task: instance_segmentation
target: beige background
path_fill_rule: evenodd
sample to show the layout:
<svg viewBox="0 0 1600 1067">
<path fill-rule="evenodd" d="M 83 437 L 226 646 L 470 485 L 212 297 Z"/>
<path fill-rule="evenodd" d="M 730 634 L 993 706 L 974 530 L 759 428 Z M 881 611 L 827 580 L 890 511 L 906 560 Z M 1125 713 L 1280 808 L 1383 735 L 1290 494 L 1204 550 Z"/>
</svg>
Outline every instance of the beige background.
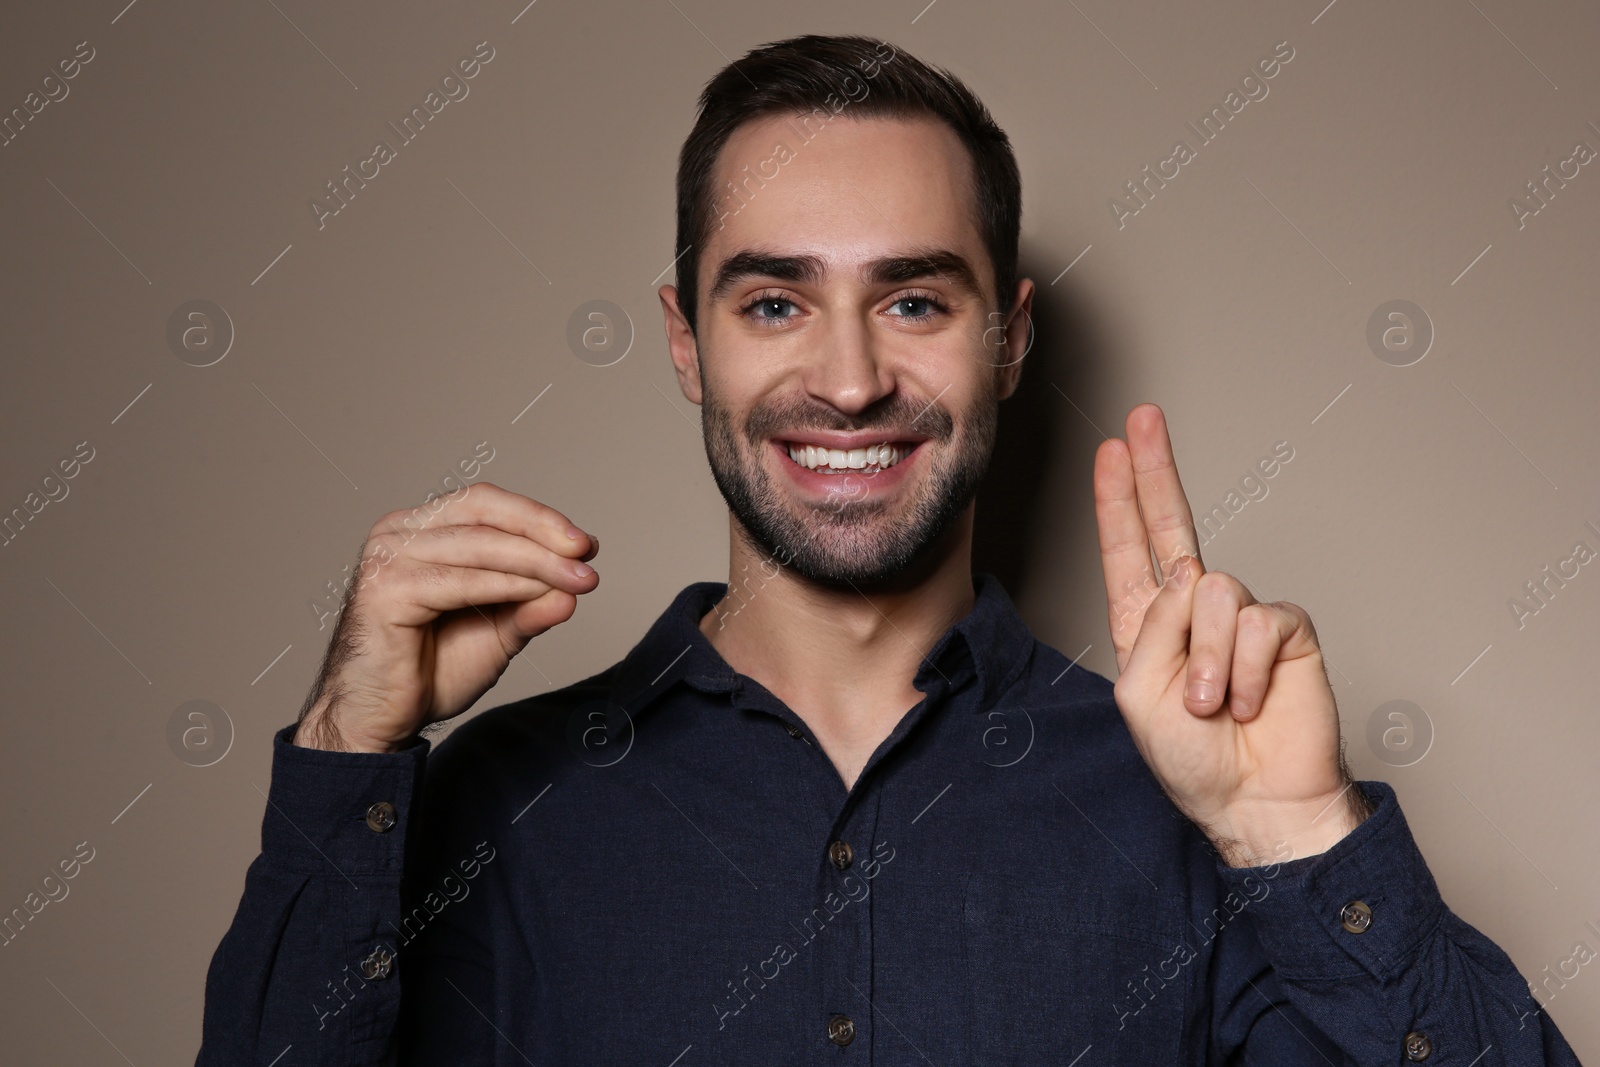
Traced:
<svg viewBox="0 0 1600 1067">
<path fill-rule="evenodd" d="M 700 87 L 722 63 L 763 42 L 806 31 L 874 33 L 967 79 L 1012 137 L 1025 179 L 1024 272 L 1039 281 L 1038 338 L 1020 395 L 1005 406 L 996 481 L 980 501 L 980 568 L 999 572 L 1040 637 L 1102 673 L 1112 673 L 1088 482 L 1094 445 L 1140 400 L 1164 406 L 1195 510 L 1216 504 L 1280 440 L 1295 456 L 1206 548 L 1206 562 L 1312 611 L 1331 660 L 1354 768 L 1393 783 L 1450 905 L 1505 947 L 1528 977 L 1599 944 L 1595 683 L 1600 565 L 1590 564 L 1521 629 L 1506 602 L 1600 526 L 1596 271 L 1600 166 L 1590 164 L 1520 231 L 1507 200 L 1581 141 L 1600 149 L 1600 13 L 1577 0 L 1178 4 L 1046 3 L 562 3 L 362 4 L 113 2 L 13 5 L 0 29 L 0 111 L 15 107 L 84 39 L 96 56 L 0 155 L 5 373 L 0 415 L 0 512 L 16 507 L 83 440 L 95 457 L 0 555 L 5 611 L 6 740 L 0 756 L 0 912 L 10 912 L 83 840 L 95 857 L 0 955 L 0 1023 L 8 1063 L 186 1063 L 197 1048 L 204 972 L 256 851 L 272 734 L 298 711 L 327 637 L 314 611 L 378 514 L 419 500 L 484 440 L 496 451 L 480 476 L 554 504 L 603 538 L 602 583 L 571 624 L 534 642 L 479 708 L 568 684 L 618 659 L 685 582 L 725 577 L 725 510 L 705 467 L 696 413 L 673 384 L 654 287 L 672 279 L 673 169 Z M 1120 230 L 1108 202 L 1284 40 L 1296 56 L 1192 163 Z M 320 232 L 308 202 L 484 40 L 495 59 Z M 1392 298 L 1420 304 L 1437 332 L 1426 358 L 1407 368 L 1380 362 L 1364 338 L 1369 315 Z M 197 369 L 168 349 L 167 318 L 196 297 L 222 305 L 237 334 L 225 359 Z M 621 306 L 638 334 L 623 360 L 597 368 L 568 349 L 567 316 L 593 298 Z M 168 747 L 168 718 L 190 699 L 220 704 L 237 736 L 219 763 L 194 768 Z M 1366 740 L 1374 709 L 1399 698 L 1423 708 L 1434 739 L 1420 762 L 1391 767 Z M 1600 968 L 1586 966 L 1549 1004 L 1581 1055 L 1600 1055 Z"/>
</svg>

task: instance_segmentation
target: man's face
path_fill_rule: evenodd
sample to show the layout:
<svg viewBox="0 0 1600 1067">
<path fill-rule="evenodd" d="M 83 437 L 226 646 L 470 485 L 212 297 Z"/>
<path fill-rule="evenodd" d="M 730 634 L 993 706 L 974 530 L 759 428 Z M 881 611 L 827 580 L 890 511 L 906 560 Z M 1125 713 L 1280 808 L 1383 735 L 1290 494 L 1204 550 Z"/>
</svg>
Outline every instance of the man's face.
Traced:
<svg viewBox="0 0 1600 1067">
<path fill-rule="evenodd" d="M 774 118 L 742 126 L 718 157 L 721 224 L 699 255 L 702 274 L 697 342 L 677 313 L 674 287 L 661 289 L 675 365 L 686 396 L 700 405 L 712 475 L 754 548 L 818 584 L 862 587 L 881 584 L 916 561 L 967 510 L 992 450 L 999 400 L 1015 389 L 1027 315 L 997 315 L 993 270 L 972 217 L 971 161 L 953 132 L 936 121 L 855 120 L 839 115 L 804 142 L 797 123 Z M 1023 280 L 1012 309 L 1031 303 L 1032 284 Z"/>
</svg>

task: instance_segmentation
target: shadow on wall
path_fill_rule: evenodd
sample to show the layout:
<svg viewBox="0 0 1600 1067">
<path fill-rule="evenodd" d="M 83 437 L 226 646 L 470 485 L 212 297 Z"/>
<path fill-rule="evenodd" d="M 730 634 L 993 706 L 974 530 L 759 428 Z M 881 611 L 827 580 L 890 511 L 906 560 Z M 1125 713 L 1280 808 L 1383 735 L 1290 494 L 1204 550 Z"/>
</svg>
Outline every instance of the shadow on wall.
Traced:
<svg viewBox="0 0 1600 1067">
<path fill-rule="evenodd" d="M 1092 314 L 1066 279 L 1050 284 L 1061 268 L 1026 262 L 1025 256 L 1018 275 L 1035 279 L 1033 344 L 1027 353 L 1018 390 L 1001 405 L 992 463 L 978 491 L 974 533 L 973 570 L 995 574 L 1015 602 L 1023 599 L 1038 576 L 1041 546 L 1054 556 L 1098 561 L 1093 519 L 1092 477 L 1094 449 L 1103 438 L 1090 421 L 1104 391 L 1105 374 L 1094 356 L 1105 349 L 1096 339 Z M 1045 547 L 1041 545 L 1040 531 L 1047 527 L 1067 535 Z M 1060 515 L 1077 516 L 1087 510 L 1091 520 L 1060 522 Z M 1109 433 L 1120 433 L 1121 422 L 1101 425 Z M 1058 503 L 1046 504 L 1046 493 Z"/>
</svg>

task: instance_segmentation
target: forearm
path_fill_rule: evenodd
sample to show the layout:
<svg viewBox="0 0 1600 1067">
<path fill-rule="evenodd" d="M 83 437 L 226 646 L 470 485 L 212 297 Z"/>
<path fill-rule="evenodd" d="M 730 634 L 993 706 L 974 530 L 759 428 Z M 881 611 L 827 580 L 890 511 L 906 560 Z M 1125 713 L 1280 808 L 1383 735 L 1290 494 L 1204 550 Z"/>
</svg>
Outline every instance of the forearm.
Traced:
<svg viewBox="0 0 1600 1067">
<path fill-rule="evenodd" d="M 393 1063 L 393 1035 L 399 1000 L 395 930 L 400 919 L 404 860 L 427 749 L 426 743 L 392 756 L 312 751 L 289 744 L 287 730 L 275 738 L 272 782 L 263 821 L 262 852 L 250 866 L 239 910 L 213 958 L 207 980 L 202 1048 L 196 1066 L 270 1062 L 292 1044 L 295 1062 L 349 1066 Z"/>
<path fill-rule="evenodd" d="M 1577 1065 L 1576 1058 L 1503 949 L 1448 910 L 1411 836 L 1392 789 L 1381 783 L 1362 783 L 1375 803 L 1374 814 L 1325 853 L 1278 865 L 1270 881 L 1260 878 L 1261 868 L 1218 868 L 1224 884 L 1237 891 L 1255 871 L 1256 884 L 1271 887 L 1248 908 L 1251 924 L 1286 995 L 1304 1015 L 1359 1063 L 1426 1062 L 1449 1064 Z"/>
</svg>

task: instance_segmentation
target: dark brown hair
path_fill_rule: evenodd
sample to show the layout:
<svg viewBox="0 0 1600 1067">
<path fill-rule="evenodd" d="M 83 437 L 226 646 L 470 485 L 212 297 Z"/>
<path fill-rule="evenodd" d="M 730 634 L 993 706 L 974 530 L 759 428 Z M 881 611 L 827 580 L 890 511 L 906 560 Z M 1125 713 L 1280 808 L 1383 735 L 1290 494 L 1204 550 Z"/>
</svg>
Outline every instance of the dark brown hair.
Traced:
<svg viewBox="0 0 1600 1067">
<path fill-rule="evenodd" d="M 721 220 L 712 183 L 718 154 L 739 125 L 770 115 L 793 115 L 803 128 L 816 116 L 824 123 L 838 117 L 908 119 L 929 117 L 948 124 L 966 147 L 974 165 L 974 219 L 994 268 L 1000 312 L 1009 306 L 1016 284 L 1021 207 L 1020 174 L 1008 139 L 981 101 L 953 73 L 927 64 L 882 40 L 861 36 L 803 35 L 763 45 L 718 71 L 701 92 L 697 120 L 681 149 L 677 175 L 677 284 L 680 306 L 692 332 L 696 329 L 699 261 L 714 226 Z"/>
</svg>

